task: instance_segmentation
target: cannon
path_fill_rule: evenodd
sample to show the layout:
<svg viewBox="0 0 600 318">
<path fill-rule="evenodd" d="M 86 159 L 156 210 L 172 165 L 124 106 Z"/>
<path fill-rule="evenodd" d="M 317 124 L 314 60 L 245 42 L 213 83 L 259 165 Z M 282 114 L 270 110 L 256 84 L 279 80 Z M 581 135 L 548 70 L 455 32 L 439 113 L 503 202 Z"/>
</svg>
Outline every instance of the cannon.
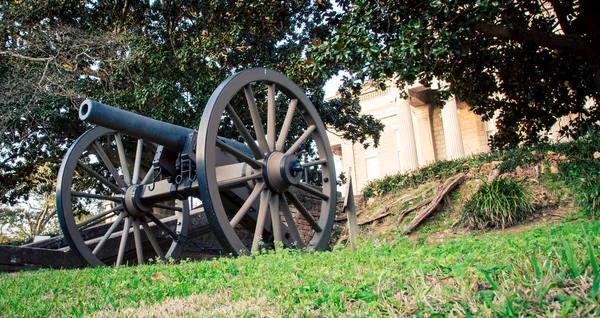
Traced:
<svg viewBox="0 0 600 318">
<path fill-rule="evenodd" d="M 208 223 L 203 229 L 213 234 L 223 252 L 234 256 L 252 253 L 264 249 L 293 248 L 311 250 L 321 250 L 327 248 L 335 217 L 337 199 L 335 167 L 325 128 L 314 106 L 300 88 L 287 77 L 271 69 L 255 68 L 234 74 L 218 86 L 207 103 L 197 130 L 190 129 L 145 117 L 88 99 L 80 105 L 79 118 L 96 126 L 79 137 L 68 150 L 59 170 L 56 200 L 60 225 L 66 242 L 88 264 L 93 266 L 143 263 L 152 258 L 178 258 L 184 244 L 191 244 L 189 234 L 199 229 L 192 220 L 194 213 L 201 213 Z M 307 169 L 317 174 L 318 185 L 307 183 Z"/>
</svg>

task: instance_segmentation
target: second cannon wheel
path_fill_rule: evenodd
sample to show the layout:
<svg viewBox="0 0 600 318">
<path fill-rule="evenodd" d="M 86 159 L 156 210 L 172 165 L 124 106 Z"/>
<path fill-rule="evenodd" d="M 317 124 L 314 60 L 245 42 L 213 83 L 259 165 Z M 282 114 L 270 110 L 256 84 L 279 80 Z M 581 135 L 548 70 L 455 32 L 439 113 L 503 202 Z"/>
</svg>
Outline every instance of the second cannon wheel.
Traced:
<svg viewBox="0 0 600 318">
<path fill-rule="evenodd" d="M 187 200 L 168 201 L 154 204 L 150 210 L 142 212 L 129 208 L 128 197 L 138 187 L 153 183 L 153 176 L 152 161 L 158 145 L 130 136 L 126 136 L 104 127 L 95 127 L 81 135 L 68 150 L 59 171 L 57 189 L 57 212 L 61 228 L 70 247 L 86 262 L 92 266 L 134 264 L 140 264 L 157 257 L 162 259 L 179 257 L 182 247 L 178 242 L 178 233 L 187 235 L 189 224 L 189 204 Z"/>
</svg>

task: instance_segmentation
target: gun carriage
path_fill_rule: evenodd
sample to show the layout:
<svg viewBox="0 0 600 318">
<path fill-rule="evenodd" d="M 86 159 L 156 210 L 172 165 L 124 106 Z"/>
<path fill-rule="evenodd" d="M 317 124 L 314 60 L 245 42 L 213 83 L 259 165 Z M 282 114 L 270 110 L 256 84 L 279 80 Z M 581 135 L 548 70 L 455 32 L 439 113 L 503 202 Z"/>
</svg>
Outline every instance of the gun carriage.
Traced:
<svg viewBox="0 0 600 318">
<path fill-rule="evenodd" d="M 335 167 L 325 128 L 316 109 L 301 89 L 285 76 L 273 70 L 257 68 L 237 73 L 221 83 L 211 96 L 205 108 L 197 131 L 155 120 L 90 100 L 84 101 L 79 110 L 79 118 L 96 126 L 79 137 L 69 149 L 60 168 L 57 189 L 57 203 L 59 219 L 66 243 L 90 265 L 144 263 L 150 258 L 178 258 L 189 234 L 199 229 L 192 220 L 195 212 L 206 216 L 208 227 L 202 229 L 213 233 L 223 251 L 234 255 L 247 254 L 270 246 L 317 250 L 326 248 L 333 226 L 337 199 Z M 322 185 L 318 187 L 307 184 L 304 179 L 307 168 L 317 168 Z M 303 155 L 299 150 L 308 148 L 314 150 L 314 156 Z M 308 206 L 298 196 L 308 196 L 314 202 Z M 201 209 L 191 209 L 190 201 L 201 202 Z M 278 106 L 284 103 L 287 109 Z M 298 129 L 302 132 L 292 135 Z"/>
</svg>

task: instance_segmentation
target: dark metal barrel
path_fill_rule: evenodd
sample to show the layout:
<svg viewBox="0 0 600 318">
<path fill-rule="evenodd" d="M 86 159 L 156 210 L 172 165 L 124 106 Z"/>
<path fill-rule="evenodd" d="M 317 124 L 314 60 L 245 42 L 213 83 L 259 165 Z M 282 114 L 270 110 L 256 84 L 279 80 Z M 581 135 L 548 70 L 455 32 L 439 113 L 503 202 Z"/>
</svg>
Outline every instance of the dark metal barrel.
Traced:
<svg viewBox="0 0 600 318">
<path fill-rule="evenodd" d="M 79 116 L 81 120 L 117 131 L 121 133 L 133 136 L 153 142 L 164 146 L 167 148 L 179 151 L 182 150 L 189 134 L 195 132 L 194 130 L 149 118 L 123 110 L 88 99 L 81 104 L 79 111 Z"/>
</svg>

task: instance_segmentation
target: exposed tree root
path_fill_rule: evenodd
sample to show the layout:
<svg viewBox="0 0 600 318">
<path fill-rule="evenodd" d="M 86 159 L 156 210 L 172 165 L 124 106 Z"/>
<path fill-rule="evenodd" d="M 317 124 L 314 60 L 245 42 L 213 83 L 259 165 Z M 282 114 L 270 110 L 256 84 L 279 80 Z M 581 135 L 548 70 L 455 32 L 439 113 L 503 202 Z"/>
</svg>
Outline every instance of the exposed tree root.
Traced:
<svg viewBox="0 0 600 318">
<path fill-rule="evenodd" d="M 403 215 L 421 207 L 426 204 L 430 202 L 430 199 L 425 199 L 425 195 L 430 191 L 429 187 L 419 193 L 402 197 L 389 204 L 384 208 L 384 212 L 381 213 L 375 217 L 371 219 L 359 223 L 359 225 L 363 225 L 372 223 L 376 221 L 384 218 L 395 213 L 396 212 L 390 210 L 393 206 L 400 202 L 402 203 L 409 202 L 418 198 L 423 198 L 424 200 L 412 207 L 405 209 L 402 213 Z"/>
<path fill-rule="evenodd" d="M 425 211 L 415 217 L 410 223 L 404 233 L 409 233 L 417 227 L 438 208 L 440 204 L 448 193 L 458 185 L 463 182 L 465 178 L 465 174 L 463 174 L 453 179 L 449 179 L 444 182 L 444 185 L 441 191 L 434 196 L 431 203 Z"/>
<path fill-rule="evenodd" d="M 406 209 L 401 213 L 398 221 L 396 222 L 399 224 L 400 224 L 406 215 L 411 212 L 415 210 L 421 209 L 424 206 L 428 204 L 434 199 L 430 198 L 429 198 L 422 201 L 416 205 L 412 207 Z"/>
<path fill-rule="evenodd" d="M 458 185 L 465 180 L 465 174 L 460 175 L 446 180 L 436 187 L 434 195 L 429 198 L 425 198 L 426 194 L 429 192 L 430 188 L 415 194 L 408 195 L 398 199 L 387 205 L 380 214 L 370 219 L 358 223 L 358 225 L 366 225 L 382 219 L 390 215 L 396 214 L 396 212 L 391 208 L 399 202 L 405 203 L 419 198 L 423 198 L 422 201 L 414 205 L 403 210 L 399 215 L 398 224 L 401 223 L 405 216 L 414 211 L 419 210 L 427 206 L 427 209 L 415 217 L 409 224 L 404 232 L 405 235 L 416 228 L 440 206 L 444 202 L 449 205 L 450 198 L 448 194 Z M 336 243 L 339 244 L 348 239 L 347 229 L 344 229 Z M 348 220 L 346 216 L 340 216 L 334 221 L 339 222 Z"/>
<path fill-rule="evenodd" d="M 451 190 L 464 181 L 465 176 L 464 174 L 452 179 L 448 179 L 440 186 L 436 189 L 436 193 L 432 197 L 425 199 L 417 204 L 404 210 L 400 213 L 398 223 L 401 223 L 405 216 L 412 211 L 418 210 L 428 205 L 428 207 L 424 212 L 420 214 L 411 222 L 407 228 L 406 233 L 410 232 L 420 224 L 444 201 L 449 202 L 447 195 Z M 384 212 L 371 219 L 360 222 L 359 225 L 371 224 L 372 223 L 395 213 L 394 211 L 390 211 L 390 208 L 398 202 L 402 201 L 406 202 L 424 196 L 428 190 L 424 190 L 421 194 L 412 196 L 407 199 L 403 198 L 397 200 L 388 205 L 385 209 Z"/>
</svg>

